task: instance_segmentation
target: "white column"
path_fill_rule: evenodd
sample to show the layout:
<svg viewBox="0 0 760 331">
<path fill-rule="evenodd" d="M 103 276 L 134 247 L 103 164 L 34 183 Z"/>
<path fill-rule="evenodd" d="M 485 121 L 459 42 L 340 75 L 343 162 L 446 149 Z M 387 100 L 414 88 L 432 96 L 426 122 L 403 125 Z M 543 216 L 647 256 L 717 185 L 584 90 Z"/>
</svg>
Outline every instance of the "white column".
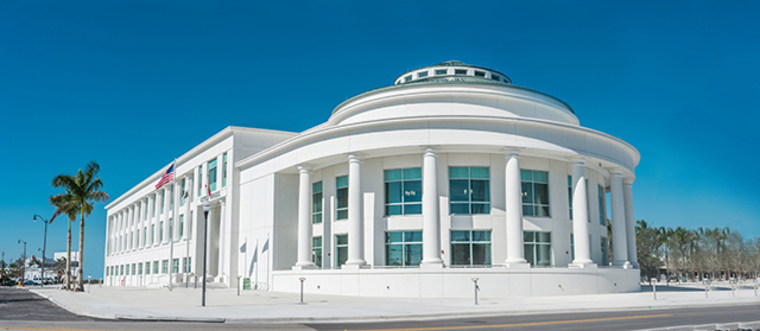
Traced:
<svg viewBox="0 0 760 331">
<path fill-rule="evenodd" d="M 223 159 L 222 155 L 224 154 L 219 154 L 217 157 L 217 172 L 216 176 L 217 190 L 221 190 L 222 186 L 222 181 L 223 163 Z"/>
<path fill-rule="evenodd" d="M 429 266 L 442 267 L 443 262 L 440 256 L 440 229 L 439 202 L 437 182 L 437 155 L 433 148 L 426 148 L 423 160 L 423 188 L 422 192 L 423 238 L 423 258 L 421 262 L 422 266 Z"/>
<path fill-rule="evenodd" d="M 574 160 L 572 172 L 572 211 L 573 221 L 574 253 L 575 257 L 570 266 L 577 267 L 582 267 L 595 266 L 590 257 L 590 252 L 588 212 L 588 197 L 585 173 L 585 160 L 581 158 Z"/>
<path fill-rule="evenodd" d="M 507 252 L 507 258 L 504 264 L 508 267 L 518 267 L 525 268 L 530 266 L 524 258 L 522 209 L 521 177 L 520 176 L 519 155 L 515 152 L 511 152 L 506 157 L 505 187 L 506 209 Z"/>
<path fill-rule="evenodd" d="M 622 176 L 621 170 L 613 170 L 610 179 L 612 223 L 613 247 L 613 255 L 614 257 L 613 264 L 619 266 L 626 268 L 630 267 L 628 260 L 625 214 L 623 193 Z"/>
<path fill-rule="evenodd" d="M 633 206 L 632 187 L 633 179 L 624 179 L 623 184 L 623 188 L 625 212 L 626 226 L 628 260 L 634 268 L 640 268 L 637 259 L 637 251 L 635 231 L 635 222 Z"/>
<path fill-rule="evenodd" d="M 348 235 L 348 258 L 346 265 L 357 267 L 366 264 L 362 252 L 363 241 L 362 220 L 361 162 L 358 156 L 351 153 L 348 157 L 349 164 L 348 193 L 348 222 L 349 226 Z"/>
<path fill-rule="evenodd" d="M 311 239 L 312 235 L 311 212 L 311 181 L 310 177 L 311 173 L 307 167 L 299 166 L 299 185 L 298 208 L 298 227 L 297 250 L 297 261 L 295 265 L 296 268 L 311 267 L 315 265 L 311 260 Z"/>
</svg>

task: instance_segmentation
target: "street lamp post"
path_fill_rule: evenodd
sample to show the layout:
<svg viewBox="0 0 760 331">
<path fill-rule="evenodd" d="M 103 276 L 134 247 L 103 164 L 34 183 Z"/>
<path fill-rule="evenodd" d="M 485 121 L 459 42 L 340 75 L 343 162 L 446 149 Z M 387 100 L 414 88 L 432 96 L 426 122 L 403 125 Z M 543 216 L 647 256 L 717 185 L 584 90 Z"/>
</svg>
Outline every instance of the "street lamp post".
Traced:
<svg viewBox="0 0 760 331">
<path fill-rule="evenodd" d="M 18 242 L 19 244 L 23 243 L 24 245 L 23 259 L 22 263 L 23 269 L 22 280 L 22 284 L 25 285 L 25 281 L 26 263 L 26 250 L 27 242 L 19 239 Z"/>
<path fill-rule="evenodd" d="M 206 264 L 207 260 L 207 236 L 208 226 L 207 222 L 208 216 L 210 209 L 210 203 L 208 200 L 203 203 L 204 223 L 203 260 L 202 288 L 202 306 L 206 307 L 205 306 L 206 290 L 206 284 L 207 268 Z"/>
<path fill-rule="evenodd" d="M 37 214 L 35 214 L 32 221 L 36 222 L 37 218 L 38 218 L 44 222 L 45 226 L 44 230 L 43 249 L 42 254 L 41 277 L 41 286 L 43 286 L 45 282 L 45 272 L 46 250 L 46 239 L 48 224 L 53 220 L 47 220 L 41 216 Z"/>
</svg>

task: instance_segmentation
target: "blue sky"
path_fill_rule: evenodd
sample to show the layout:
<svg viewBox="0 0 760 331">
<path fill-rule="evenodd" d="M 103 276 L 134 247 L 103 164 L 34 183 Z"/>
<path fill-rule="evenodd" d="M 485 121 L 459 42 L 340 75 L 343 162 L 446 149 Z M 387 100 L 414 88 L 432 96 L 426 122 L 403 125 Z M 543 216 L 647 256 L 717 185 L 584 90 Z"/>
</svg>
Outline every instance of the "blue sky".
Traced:
<svg viewBox="0 0 760 331">
<path fill-rule="evenodd" d="M 409 69 L 454 59 L 499 70 L 510 76 L 515 84 L 543 91 L 570 103 L 583 125 L 617 136 L 633 144 L 642 154 L 634 188 L 636 217 L 658 226 L 715 227 L 729 226 L 748 236 L 760 235 L 758 156 L 760 109 L 760 22 L 760 3 L 748 1 L 634 2 L 630 3 L 588 2 L 384 2 L 326 1 L 282 4 L 244 1 L 209 2 L 193 1 L 9 1 L 0 1 L 0 155 L 0 173 L 6 174 L 0 197 L 0 248 L 9 260 L 22 254 L 18 239 L 29 241 L 28 255 L 42 247 L 43 224 L 32 222 L 32 214 L 52 215 L 47 197 L 58 192 L 49 183 L 57 173 L 72 173 L 93 159 L 101 164 L 105 191 L 115 198 L 192 147 L 229 125 L 301 131 L 326 121 L 335 105 L 360 92 L 392 84 L 395 77 Z M 99 204 L 86 222 L 85 275 L 102 276 L 105 225 L 104 204 Z M 66 225 L 62 218 L 50 224 L 47 251 L 65 251 Z"/>
</svg>

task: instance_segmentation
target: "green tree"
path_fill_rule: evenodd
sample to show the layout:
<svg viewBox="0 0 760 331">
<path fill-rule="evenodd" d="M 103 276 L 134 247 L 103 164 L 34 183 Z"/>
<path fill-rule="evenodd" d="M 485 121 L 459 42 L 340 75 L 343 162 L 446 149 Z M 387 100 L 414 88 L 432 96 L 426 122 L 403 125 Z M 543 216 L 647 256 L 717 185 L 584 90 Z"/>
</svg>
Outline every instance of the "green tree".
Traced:
<svg viewBox="0 0 760 331">
<path fill-rule="evenodd" d="M 51 197 L 50 201 L 56 208 L 58 213 L 64 214 L 68 215 L 70 222 L 75 220 L 77 216 L 80 216 L 79 254 L 79 266 L 77 274 L 77 282 L 76 291 L 84 291 L 83 275 L 84 265 L 84 247 L 85 217 L 90 215 L 94 202 L 106 202 L 109 198 L 108 194 L 100 190 L 103 185 L 101 179 L 96 175 L 101 167 L 94 161 L 90 161 L 83 172 L 82 168 L 73 176 L 62 174 L 55 176 L 52 182 L 53 187 L 60 187 L 64 188 L 65 192 Z M 71 261 L 70 256 L 71 253 L 70 248 L 71 236 L 69 230 L 69 244 L 67 261 Z M 70 264 L 67 268 L 67 274 L 70 274 Z M 70 276 L 67 280 L 70 284 Z"/>
<path fill-rule="evenodd" d="M 660 258 L 662 242 L 661 244 L 659 233 L 657 229 L 649 227 L 645 220 L 636 220 L 637 253 L 637 257 L 639 264 L 642 277 L 643 276 L 649 281 L 652 277 L 657 275 L 659 269 L 662 265 L 662 261 Z"/>
</svg>

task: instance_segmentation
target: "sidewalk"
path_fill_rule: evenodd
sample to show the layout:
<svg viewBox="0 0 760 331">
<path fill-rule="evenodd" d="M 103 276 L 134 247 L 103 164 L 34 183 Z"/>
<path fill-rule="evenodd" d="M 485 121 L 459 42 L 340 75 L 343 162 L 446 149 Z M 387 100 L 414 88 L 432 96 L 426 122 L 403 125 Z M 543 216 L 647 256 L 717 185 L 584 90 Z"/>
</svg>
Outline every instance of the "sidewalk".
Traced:
<svg viewBox="0 0 760 331">
<path fill-rule="evenodd" d="M 33 292 L 41 295 L 70 311 L 82 315 L 103 318 L 218 322 L 303 323 L 338 321 L 364 321 L 469 317 L 495 315 L 528 314 L 591 311 L 639 310 L 653 310 L 682 307 L 760 304 L 760 297 L 756 297 L 753 289 L 748 287 L 739 289 L 733 294 L 728 286 L 713 287 L 708 299 L 701 284 L 657 286 L 657 301 L 653 300 L 653 295 L 649 286 L 642 286 L 642 292 L 634 293 L 520 298 L 481 299 L 478 305 L 474 305 L 474 300 L 452 299 L 412 299 L 364 298 L 305 294 L 305 304 L 299 304 L 299 294 L 252 291 L 242 291 L 240 296 L 236 296 L 236 289 L 208 289 L 206 297 L 206 307 L 201 307 L 201 289 L 176 288 L 171 292 L 167 289 L 124 288 L 92 286 L 89 293 L 75 293 L 52 288 L 28 288 Z"/>
</svg>

